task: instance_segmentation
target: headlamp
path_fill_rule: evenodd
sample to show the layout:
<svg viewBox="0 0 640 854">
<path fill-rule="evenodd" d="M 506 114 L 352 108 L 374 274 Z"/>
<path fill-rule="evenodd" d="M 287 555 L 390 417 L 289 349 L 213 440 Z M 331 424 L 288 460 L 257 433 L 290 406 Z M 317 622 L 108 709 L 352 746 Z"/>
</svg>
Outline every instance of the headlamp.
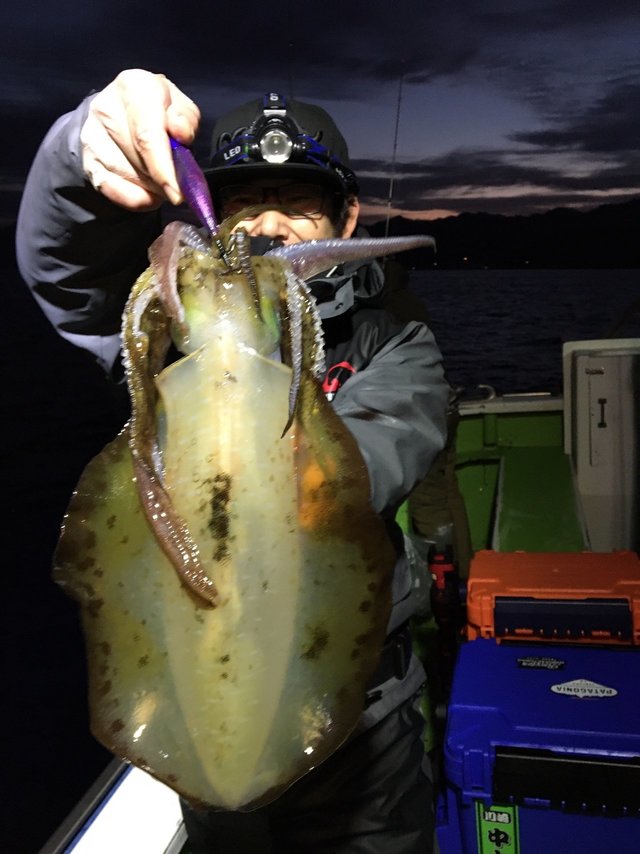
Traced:
<svg viewBox="0 0 640 854">
<path fill-rule="evenodd" d="M 307 149 L 307 140 L 310 139 L 287 112 L 285 99 L 276 93 L 268 93 L 263 100 L 263 111 L 241 137 L 246 141 L 246 153 L 250 159 L 275 164 L 290 162 L 304 162 Z"/>
<path fill-rule="evenodd" d="M 327 148 L 303 130 L 288 112 L 285 99 L 276 93 L 270 93 L 264 96 L 261 113 L 250 126 L 238 134 L 212 156 L 211 165 L 214 169 L 243 163 L 252 164 L 266 163 L 275 165 L 294 164 L 318 166 L 330 170 L 337 175 L 344 187 L 346 194 L 357 194 L 358 186 L 354 173 L 346 166 Z"/>
</svg>

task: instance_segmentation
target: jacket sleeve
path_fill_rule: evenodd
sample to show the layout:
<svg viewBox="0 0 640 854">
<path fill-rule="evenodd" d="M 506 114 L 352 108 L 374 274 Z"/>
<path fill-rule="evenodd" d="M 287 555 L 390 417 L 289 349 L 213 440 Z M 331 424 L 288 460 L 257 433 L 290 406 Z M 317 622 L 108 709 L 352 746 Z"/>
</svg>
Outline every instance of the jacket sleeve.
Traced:
<svg viewBox="0 0 640 854">
<path fill-rule="evenodd" d="M 146 249 L 160 230 L 158 213 L 130 212 L 112 203 L 96 191 L 85 178 L 81 164 L 80 132 L 86 117 L 90 99 L 86 99 L 75 111 L 63 116 L 53 125 L 41 145 L 30 170 L 21 202 L 16 233 L 16 254 L 21 275 L 50 321 L 62 337 L 92 352 L 105 370 L 111 371 L 119 353 L 121 316 L 125 301 L 135 279 L 147 265 Z"/>
<path fill-rule="evenodd" d="M 334 399 L 334 407 L 356 439 L 368 469 L 371 483 L 373 508 L 378 512 L 392 515 L 418 482 L 425 477 L 436 455 L 444 446 L 446 438 L 446 414 L 449 390 L 442 367 L 442 358 L 432 333 L 423 323 L 409 322 L 394 336 L 381 344 L 367 365 L 346 382 Z"/>
</svg>

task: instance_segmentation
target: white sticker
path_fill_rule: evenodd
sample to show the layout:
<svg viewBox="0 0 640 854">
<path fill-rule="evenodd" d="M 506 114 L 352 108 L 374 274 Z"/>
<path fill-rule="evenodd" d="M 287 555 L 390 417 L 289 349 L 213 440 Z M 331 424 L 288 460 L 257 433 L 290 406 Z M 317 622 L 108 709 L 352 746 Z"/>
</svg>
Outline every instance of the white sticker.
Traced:
<svg viewBox="0 0 640 854">
<path fill-rule="evenodd" d="M 567 682 L 558 684 L 551 686 L 551 690 L 555 693 L 582 699 L 589 698 L 602 698 L 616 696 L 618 693 L 616 689 L 602 685 L 586 679 L 577 679 Z"/>
</svg>

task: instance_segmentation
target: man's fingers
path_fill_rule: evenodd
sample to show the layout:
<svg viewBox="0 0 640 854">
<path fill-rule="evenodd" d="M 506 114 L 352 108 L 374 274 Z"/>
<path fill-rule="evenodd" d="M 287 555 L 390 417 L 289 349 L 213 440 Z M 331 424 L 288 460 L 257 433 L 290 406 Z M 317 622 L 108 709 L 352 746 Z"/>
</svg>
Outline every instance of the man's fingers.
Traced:
<svg viewBox="0 0 640 854">
<path fill-rule="evenodd" d="M 200 121 L 200 113 L 195 103 L 163 75 L 130 68 L 122 73 L 93 99 L 81 136 L 83 144 L 83 167 L 93 186 L 108 197 L 128 207 L 153 206 L 159 199 L 167 198 L 176 205 L 182 200 L 175 171 L 168 135 L 174 136 L 181 142 L 187 144 L 193 140 Z M 129 193 L 126 189 L 127 183 L 132 185 Z"/>
<path fill-rule="evenodd" d="M 118 145 L 111 137 L 101 122 L 93 116 L 89 116 L 81 132 L 81 138 L 83 153 L 83 167 L 87 177 L 95 189 L 117 203 L 133 209 L 146 209 L 159 205 L 164 196 L 163 191 L 147 176 L 135 168 Z"/>
<path fill-rule="evenodd" d="M 170 96 L 170 102 L 167 108 L 167 128 L 170 134 L 174 136 L 183 144 L 190 144 L 193 140 L 200 124 L 201 115 L 198 106 L 176 86 L 169 80 L 165 80 Z"/>
<path fill-rule="evenodd" d="M 133 211 L 146 211 L 158 208 L 165 198 L 165 194 L 155 194 L 142 187 L 116 175 L 110 174 L 100 190 L 103 195 L 114 203 Z"/>
<path fill-rule="evenodd" d="M 168 136 L 167 111 L 171 103 L 171 93 L 165 76 L 138 70 L 121 73 L 116 79 L 125 113 L 128 129 L 128 144 L 125 136 L 123 149 L 139 172 L 148 175 L 156 185 L 164 188 L 172 201 L 179 200 L 181 196 L 176 177 Z"/>
<path fill-rule="evenodd" d="M 137 71 L 127 83 L 123 99 L 135 152 L 140 161 L 140 167 L 150 178 L 153 183 L 161 188 L 171 201 L 176 204 L 183 199 L 177 180 L 168 134 L 176 137 L 182 142 L 191 142 L 198 128 L 200 114 L 196 104 L 163 75 Z"/>
</svg>

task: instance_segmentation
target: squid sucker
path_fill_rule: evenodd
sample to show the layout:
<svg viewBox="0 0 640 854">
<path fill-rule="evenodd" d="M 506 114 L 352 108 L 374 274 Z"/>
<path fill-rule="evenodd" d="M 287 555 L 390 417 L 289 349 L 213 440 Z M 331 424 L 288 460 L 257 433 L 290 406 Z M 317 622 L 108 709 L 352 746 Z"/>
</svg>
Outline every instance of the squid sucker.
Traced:
<svg viewBox="0 0 640 854">
<path fill-rule="evenodd" d="M 381 518 L 371 509 L 369 477 L 357 444 L 322 393 L 323 354 L 322 331 L 315 302 L 303 279 L 342 262 L 428 244 L 430 238 L 310 241 L 250 258 L 247 234 L 232 231 L 245 212 L 226 223 L 211 243 L 191 226 L 172 222 L 149 250 L 151 265 L 136 281 L 123 314 L 122 345 L 133 414 L 118 437 L 88 464 L 71 499 L 54 559 L 54 578 L 80 605 L 87 648 L 91 729 L 96 738 L 114 754 L 146 770 L 193 803 L 224 809 L 251 809 L 268 802 L 335 751 L 351 733 L 363 707 L 367 685 L 377 665 L 389 617 L 391 577 L 396 558 Z M 179 357 L 167 364 L 172 343 Z"/>
</svg>

